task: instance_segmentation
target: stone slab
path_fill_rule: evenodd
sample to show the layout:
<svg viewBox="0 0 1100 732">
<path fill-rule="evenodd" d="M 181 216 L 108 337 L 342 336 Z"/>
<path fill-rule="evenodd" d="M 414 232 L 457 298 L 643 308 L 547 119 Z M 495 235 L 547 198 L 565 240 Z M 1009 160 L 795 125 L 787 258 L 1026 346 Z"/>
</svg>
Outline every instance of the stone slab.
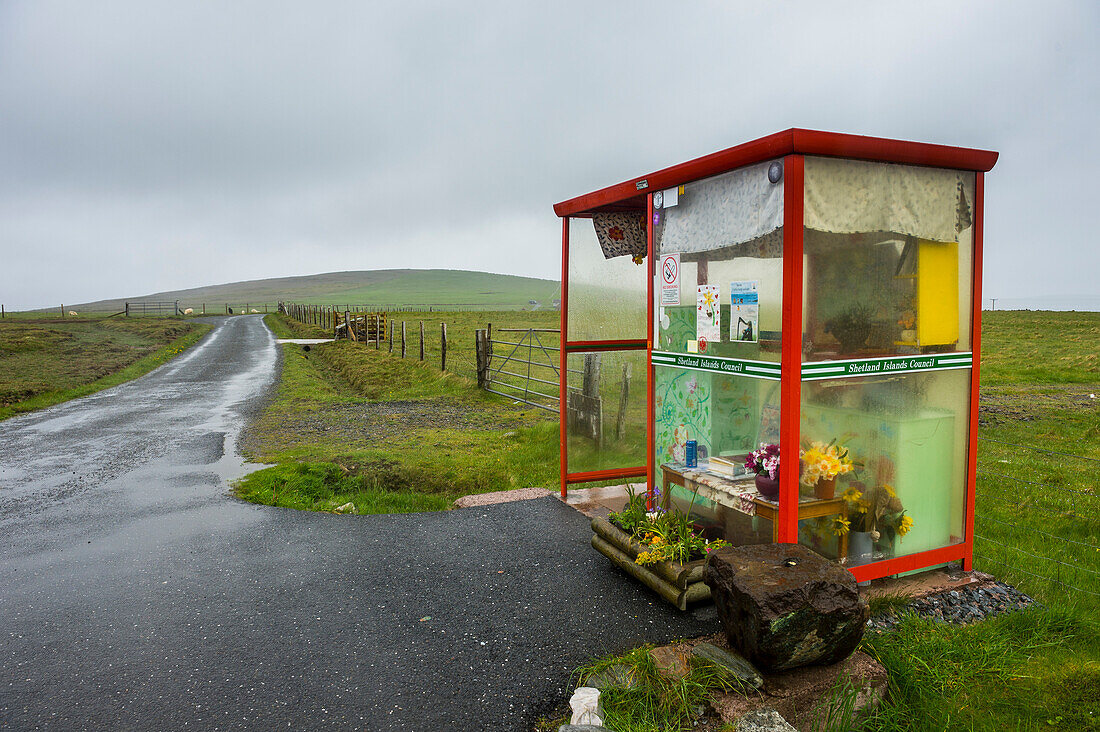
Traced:
<svg viewBox="0 0 1100 732">
<path fill-rule="evenodd" d="M 690 653 L 678 646 L 663 646 L 654 649 L 650 652 L 659 673 L 666 678 L 673 680 L 679 680 L 690 674 L 691 669 L 689 663 Z"/>
<path fill-rule="evenodd" d="M 769 707 L 764 707 L 744 715 L 737 723 L 735 732 L 796 732 L 796 728 L 789 724 L 778 711 Z"/>
<path fill-rule="evenodd" d="M 600 672 L 591 674 L 583 680 L 585 685 L 603 690 L 611 688 L 624 690 L 636 688 L 637 683 L 633 669 L 623 664 L 615 664 Z"/>
<path fill-rule="evenodd" d="M 761 674 L 750 662 L 734 651 L 716 646 L 707 642 L 697 643 L 691 650 L 691 653 L 710 662 L 723 667 L 730 671 L 734 676 L 747 685 L 758 689 L 763 686 L 763 679 Z"/>
<path fill-rule="evenodd" d="M 531 487 L 511 490 L 468 495 L 458 498 L 453 504 L 455 508 L 468 508 L 503 503 L 540 498 L 555 494 L 554 492 L 544 488 L 536 487 Z"/>
</svg>

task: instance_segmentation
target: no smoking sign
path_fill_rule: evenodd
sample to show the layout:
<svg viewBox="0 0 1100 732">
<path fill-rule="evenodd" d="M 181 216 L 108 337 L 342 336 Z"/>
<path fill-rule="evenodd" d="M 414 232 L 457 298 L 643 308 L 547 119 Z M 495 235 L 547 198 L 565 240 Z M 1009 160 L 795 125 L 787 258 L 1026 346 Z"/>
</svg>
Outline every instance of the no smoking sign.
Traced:
<svg viewBox="0 0 1100 732">
<path fill-rule="evenodd" d="M 662 276 L 660 303 L 663 306 L 680 304 L 680 253 L 663 255 L 661 259 L 661 278 Z"/>
</svg>

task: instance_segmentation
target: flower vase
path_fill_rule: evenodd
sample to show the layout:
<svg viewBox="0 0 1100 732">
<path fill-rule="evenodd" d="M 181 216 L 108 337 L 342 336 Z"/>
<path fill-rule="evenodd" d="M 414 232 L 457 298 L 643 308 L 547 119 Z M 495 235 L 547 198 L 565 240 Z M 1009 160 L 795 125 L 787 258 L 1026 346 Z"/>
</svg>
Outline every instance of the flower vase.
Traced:
<svg viewBox="0 0 1100 732">
<path fill-rule="evenodd" d="M 837 477 L 835 476 L 829 479 L 819 478 L 814 487 L 814 494 L 817 499 L 822 500 L 830 500 L 834 498 Z"/>
<path fill-rule="evenodd" d="M 848 535 L 848 567 L 865 565 L 871 563 L 873 559 L 873 541 L 871 532 L 850 531 Z M 856 583 L 861 587 L 865 587 L 871 585 L 869 580 Z"/>
<path fill-rule="evenodd" d="M 774 479 L 765 474 L 759 474 L 755 476 L 755 484 L 758 491 L 762 496 L 770 500 L 777 500 L 779 493 L 779 483 L 778 479 Z"/>
</svg>

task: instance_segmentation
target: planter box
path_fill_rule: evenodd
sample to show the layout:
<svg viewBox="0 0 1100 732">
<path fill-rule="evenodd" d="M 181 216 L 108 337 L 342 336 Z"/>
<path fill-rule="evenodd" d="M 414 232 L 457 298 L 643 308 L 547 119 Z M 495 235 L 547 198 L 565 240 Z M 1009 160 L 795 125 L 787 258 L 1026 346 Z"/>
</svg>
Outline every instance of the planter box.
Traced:
<svg viewBox="0 0 1100 732">
<path fill-rule="evenodd" d="M 675 562 L 664 562 L 643 566 L 635 562 L 636 557 L 648 548 L 632 540 L 630 536 L 604 519 L 594 518 L 591 523 L 594 534 L 591 540 L 592 546 L 622 569 L 656 592 L 666 601 L 682 610 L 686 610 L 689 603 L 709 600 L 711 595 L 709 586 L 702 581 L 706 559 L 701 559 L 683 564 Z"/>
</svg>

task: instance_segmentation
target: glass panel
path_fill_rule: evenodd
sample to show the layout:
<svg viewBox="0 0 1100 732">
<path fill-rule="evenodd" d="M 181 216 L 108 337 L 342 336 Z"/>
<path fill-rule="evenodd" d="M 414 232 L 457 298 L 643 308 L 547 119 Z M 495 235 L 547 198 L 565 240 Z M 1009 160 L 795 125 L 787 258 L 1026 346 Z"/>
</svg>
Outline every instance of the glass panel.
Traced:
<svg viewBox="0 0 1100 732">
<path fill-rule="evenodd" d="M 595 233 L 593 219 L 571 217 L 569 227 L 568 294 L 567 335 L 569 341 L 615 340 L 620 339 L 644 339 L 646 335 L 648 269 L 643 261 L 640 265 L 628 254 L 606 258 Z M 644 211 L 637 216 L 644 218 Z"/>
<path fill-rule="evenodd" d="M 656 266 L 654 342 L 656 350 L 779 362 L 782 319 L 782 170 L 780 161 L 770 161 L 661 192 L 662 205 L 654 214 Z M 671 284 L 667 272 L 677 274 Z M 679 257 L 670 263 L 664 258 Z"/>
<path fill-rule="evenodd" d="M 972 231 L 975 177 L 970 172 L 807 156 L 805 164 L 804 358 L 808 361 L 970 350 L 971 345 Z"/>
<path fill-rule="evenodd" d="M 847 449 L 854 464 L 852 472 L 838 476 L 835 496 L 848 495 L 844 516 L 850 523 L 848 537 L 849 563 L 867 563 L 857 558 L 861 541 L 872 541 L 874 560 L 905 555 L 960 543 L 963 537 L 971 371 L 965 369 L 878 377 L 850 378 L 802 383 L 801 442 L 809 448 L 812 442 L 831 443 Z M 814 548 L 835 546 L 836 536 L 832 516 L 800 523 L 800 542 Z M 813 487 L 802 486 L 803 495 L 813 495 Z"/>
<path fill-rule="evenodd" d="M 618 468 L 637 467 L 646 465 L 646 352 L 642 350 L 572 353 L 567 356 L 567 413 L 567 470 L 571 473 Z"/>
<path fill-rule="evenodd" d="M 691 513 L 712 538 L 725 538 L 736 544 L 771 542 L 772 530 L 770 521 L 746 513 L 744 503 L 734 495 L 752 486 L 755 480 L 742 467 L 748 453 L 762 442 L 779 443 L 779 382 L 718 373 L 660 366 L 655 368 L 655 457 L 657 482 L 676 508 Z M 684 480 L 686 444 L 690 439 L 697 442 L 698 469 L 705 472 L 702 488 L 697 479 Z"/>
</svg>

